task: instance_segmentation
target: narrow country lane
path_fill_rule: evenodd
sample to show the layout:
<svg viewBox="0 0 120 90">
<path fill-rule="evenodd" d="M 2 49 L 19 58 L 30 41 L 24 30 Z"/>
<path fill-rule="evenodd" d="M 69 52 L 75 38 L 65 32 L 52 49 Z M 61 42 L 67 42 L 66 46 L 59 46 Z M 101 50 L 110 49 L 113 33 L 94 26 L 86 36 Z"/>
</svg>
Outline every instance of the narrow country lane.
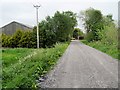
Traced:
<svg viewBox="0 0 120 90">
<path fill-rule="evenodd" d="M 42 82 L 40 82 L 41 87 L 44 88 L 118 88 L 118 61 L 114 59 L 106 54 L 99 51 L 86 45 L 81 43 L 81 42 L 77 40 L 73 40 L 69 46 L 68 47 L 64 54 L 58 62 L 54 69 L 50 71 L 46 77 L 46 79 Z"/>
</svg>

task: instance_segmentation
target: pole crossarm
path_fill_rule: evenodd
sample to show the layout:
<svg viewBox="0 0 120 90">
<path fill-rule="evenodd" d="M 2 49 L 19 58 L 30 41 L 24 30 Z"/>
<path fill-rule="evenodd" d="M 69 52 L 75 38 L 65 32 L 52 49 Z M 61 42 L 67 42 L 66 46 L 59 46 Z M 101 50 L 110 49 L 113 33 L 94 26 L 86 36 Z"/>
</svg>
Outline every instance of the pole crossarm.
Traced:
<svg viewBox="0 0 120 90">
<path fill-rule="evenodd" d="M 33 5 L 34 7 L 38 9 L 38 8 L 42 6 L 38 5 Z"/>
</svg>

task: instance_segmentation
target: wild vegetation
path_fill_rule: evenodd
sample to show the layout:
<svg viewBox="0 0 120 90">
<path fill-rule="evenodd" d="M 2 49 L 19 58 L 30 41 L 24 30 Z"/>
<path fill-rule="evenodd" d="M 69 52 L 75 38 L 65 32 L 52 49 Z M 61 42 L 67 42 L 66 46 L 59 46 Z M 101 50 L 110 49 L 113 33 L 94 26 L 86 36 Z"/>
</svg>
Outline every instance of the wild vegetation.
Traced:
<svg viewBox="0 0 120 90">
<path fill-rule="evenodd" d="M 4 65 L 3 66 L 2 83 L 2 87 L 5 88 L 37 88 L 37 84 L 36 80 L 39 80 L 39 77 L 43 75 L 49 70 L 53 67 L 59 58 L 63 53 L 67 47 L 68 45 L 68 43 L 63 43 L 59 44 L 59 43 L 55 45 L 54 48 L 50 48 L 42 49 L 44 48 L 38 49 L 9 49 L 5 49 L 3 53 L 3 61 Z M 28 55 L 33 55 L 30 57 L 28 57 Z M 10 56 L 11 56 L 11 58 L 7 58 Z M 33 51 L 32 53 L 29 51 Z M 20 54 L 20 56 L 17 55 Z M 34 55 L 31 54 L 33 53 Z M 25 57 L 27 56 L 28 58 Z M 14 60 L 15 59 L 17 60 Z"/>
<path fill-rule="evenodd" d="M 118 58 L 118 52 L 119 54 L 118 45 L 118 29 L 117 25 L 116 25 L 114 20 L 112 19 L 112 15 L 103 16 L 101 12 L 101 11 L 93 9 L 94 8 L 89 8 L 91 9 L 87 9 L 87 10 L 82 12 L 82 13 L 84 24 L 86 28 L 86 31 L 85 40 L 87 40 L 82 42 L 87 43 L 85 44 L 89 45 L 106 53 L 114 57 L 114 58 Z"/>
</svg>

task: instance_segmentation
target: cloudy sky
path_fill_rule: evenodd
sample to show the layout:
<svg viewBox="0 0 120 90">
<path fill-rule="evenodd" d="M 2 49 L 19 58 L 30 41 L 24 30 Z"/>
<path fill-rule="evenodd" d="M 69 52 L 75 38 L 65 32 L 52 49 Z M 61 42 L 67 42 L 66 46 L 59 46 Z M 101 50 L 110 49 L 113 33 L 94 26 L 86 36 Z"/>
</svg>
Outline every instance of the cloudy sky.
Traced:
<svg viewBox="0 0 120 90">
<path fill-rule="evenodd" d="M 111 14 L 113 15 L 113 19 L 117 20 L 118 18 L 118 1 L 120 0 L 2 0 L 0 3 L 0 27 L 1 27 L 13 21 L 15 21 L 28 25 L 32 26 L 36 25 L 36 12 L 34 7 L 33 6 L 33 5 L 40 4 L 41 6 L 39 9 L 39 22 L 44 19 L 45 19 L 45 17 L 49 15 L 49 16 L 53 16 L 56 11 L 65 11 L 70 10 L 76 13 L 80 13 L 81 10 L 85 10 L 91 7 L 96 9 L 101 10 L 102 14 L 104 15 Z M 79 22 L 79 26 L 81 27 L 81 22 Z"/>
</svg>

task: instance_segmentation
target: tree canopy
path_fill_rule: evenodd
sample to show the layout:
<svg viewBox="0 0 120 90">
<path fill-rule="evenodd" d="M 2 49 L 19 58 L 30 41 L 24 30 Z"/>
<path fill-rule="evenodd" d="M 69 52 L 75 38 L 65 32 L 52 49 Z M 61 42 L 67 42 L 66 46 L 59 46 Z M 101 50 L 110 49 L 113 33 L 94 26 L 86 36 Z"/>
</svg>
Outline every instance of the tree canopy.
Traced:
<svg viewBox="0 0 120 90">
<path fill-rule="evenodd" d="M 60 13 L 58 10 L 54 15 L 53 17 L 47 16 L 45 20 L 41 21 L 39 24 L 40 40 L 40 46 L 44 47 L 53 45 L 54 43 L 59 42 L 69 41 L 71 39 L 73 32 L 75 26 L 77 25 L 76 14 L 70 11 L 62 12 Z"/>
<path fill-rule="evenodd" d="M 87 32 L 89 41 L 94 40 L 100 40 L 101 39 L 101 35 L 100 34 L 102 33 L 100 33 L 103 28 L 103 24 L 102 19 L 103 21 L 103 16 L 101 12 L 101 11 L 93 9 L 94 8 L 90 8 L 86 10 L 81 12 L 81 17 L 84 22 L 84 24 L 86 31 Z"/>
<path fill-rule="evenodd" d="M 103 15 L 100 10 L 92 9 L 94 8 L 90 8 L 86 10 L 81 12 L 81 14 L 79 16 L 82 20 L 84 22 L 84 26 L 86 30 L 86 32 L 87 32 L 85 37 L 87 40 L 88 41 L 96 41 L 100 40 L 105 41 L 111 43 L 109 42 L 117 41 L 117 36 L 118 38 L 117 33 L 117 28 L 115 24 L 113 18 L 112 20 L 112 16 L 111 14 L 104 16 Z"/>
<path fill-rule="evenodd" d="M 40 47 L 49 47 L 54 46 L 54 44 L 58 42 L 62 42 L 69 41 L 71 38 L 73 34 L 74 27 L 77 25 L 76 14 L 70 11 L 62 12 L 57 11 L 52 17 L 48 16 L 47 16 L 44 21 L 43 19 L 39 24 L 39 37 L 40 43 L 39 41 Z M 2 42 L 3 40 L 2 46 L 5 47 L 19 47 L 36 48 L 37 40 L 37 30 L 36 25 L 33 29 L 33 32 L 29 31 L 25 31 L 19 30 L 18 31 L 13 34 L 15 35 L 9 36 L 3 34 L 2 37 Z"/>
</svg>

